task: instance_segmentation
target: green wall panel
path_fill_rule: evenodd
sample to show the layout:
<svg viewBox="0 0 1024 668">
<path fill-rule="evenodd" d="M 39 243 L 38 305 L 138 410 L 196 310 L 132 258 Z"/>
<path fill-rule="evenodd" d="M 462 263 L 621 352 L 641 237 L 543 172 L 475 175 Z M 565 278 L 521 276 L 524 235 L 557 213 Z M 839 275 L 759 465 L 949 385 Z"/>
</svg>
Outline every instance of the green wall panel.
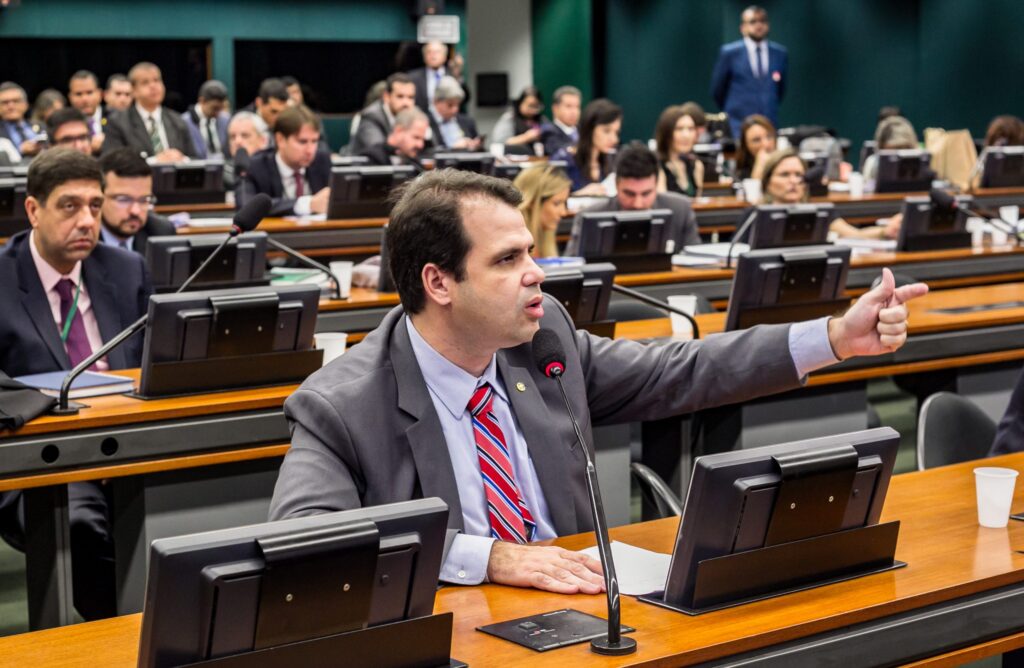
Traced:
<svg viewBox="0 0 1024 668">
<path fill-rule="evenodd" d="M 532 4 L 532 42 L 535 83 L 549 99 L 554 90 L 561 85 L 574 85 L 582 91 L 585 102 L 594 96 L 592 59 L 593 39 L 592 9 L 590 0 L 535 0 Z"/>
</svg>

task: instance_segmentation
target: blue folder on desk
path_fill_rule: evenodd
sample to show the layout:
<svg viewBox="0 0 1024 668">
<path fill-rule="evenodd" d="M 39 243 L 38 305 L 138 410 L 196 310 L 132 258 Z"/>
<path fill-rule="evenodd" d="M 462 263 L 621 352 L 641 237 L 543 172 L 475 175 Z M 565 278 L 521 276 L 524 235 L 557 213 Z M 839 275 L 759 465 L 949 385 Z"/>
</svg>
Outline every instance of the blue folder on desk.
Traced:
<svg viewBox="0 0 1024 668">
<path fill-rule="evenodd" d="M 73 383 L 68 398 L 73 399 L 112 394 L 119 394 L 134 391 L 134 380 L 130 377 L 86 371 L 81 374 Z M 31 387 L 40 390 L 43 394 L 53 397 L 59 397 L 60 389 L 68 371 L 58 371 L 20 376 L 13 379 Z"/>
</svg>

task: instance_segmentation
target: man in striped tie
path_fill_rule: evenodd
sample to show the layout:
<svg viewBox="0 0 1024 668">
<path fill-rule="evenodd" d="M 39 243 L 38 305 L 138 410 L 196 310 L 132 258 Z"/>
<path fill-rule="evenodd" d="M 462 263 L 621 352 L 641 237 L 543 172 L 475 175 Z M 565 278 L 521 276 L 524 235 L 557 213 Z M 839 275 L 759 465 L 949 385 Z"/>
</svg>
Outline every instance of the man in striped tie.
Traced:
<svg viewBox="0 0 1024 668">
<path fill-rule="evenodd" d="M 409 182 L 392 212 L 386 238 L 389 262 L 401 302 L 362 343 L 313 375 L 287 401 L 284 408 L 292 428 L 292 446 L 283 463 L 270 511 L 273 519 L 435 496 L 449 505 L 449 539 L 440 579 L 465 585 L 488 581 L 567 592 L 599 593 L 603 585 L 598 561 L 558 548 L 527 543 L 593 529 L 586 488 L 585 463 L 556 385 L 535 369 L 530 342 L 541 325 L 555 331 L 567 353 L 564 387 L 588 443 L 592 443 L 592 426 L 661 418 L 798 387 L 809 372 L 853 355 L 886 353 L 902 345 L 906 336 L 906 301 L 927 291 L 921 284 L 896 289 L 888 269 L 880 286 L 860 299 L 844 316 L 788 325 L 761 326 L 697 341 L 648 346 L 633 341 L 604 339 L 575 329 L 564 307 L 539 291 L 545 274 L 531 258 L 532 238 L 517 207 L 522 197 L 507 181 L 455 170 L 436 170 Z"/>
</svg>

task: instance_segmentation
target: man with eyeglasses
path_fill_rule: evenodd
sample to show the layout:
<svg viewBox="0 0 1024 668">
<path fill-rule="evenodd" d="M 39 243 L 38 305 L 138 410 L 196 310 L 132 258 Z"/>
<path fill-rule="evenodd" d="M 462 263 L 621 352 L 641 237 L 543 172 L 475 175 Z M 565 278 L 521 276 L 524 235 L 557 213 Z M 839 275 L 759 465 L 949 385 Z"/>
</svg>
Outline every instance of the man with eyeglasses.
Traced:
<svg viewBox="0 0 1024 668">
<path fill-rule="evenodd" d="M 92 155 L 92 142 L 93 136 L 90 130 L 87 119 L 82 112 L 73 107 L 67 107 L 56 111 L 47 120 L 47 133 L 51 147 L 69 148 L 85 155 Z"/>
<path fill-rule="evenodd" d="M 152 194 L 152 170 L 145 160 L 131 149 L 126 148 L 110 152 L 101 158 L 100 163 L 104 178 L 104 199 L 101 211 L 100 239 L 103 243 L 144 254 L 147 239 L 152 236 L 172 235 L 177 233 L 172 222 L 152 212 L 157 199 Z"/>
<path fill-rule="evenodd" d="M 753 114 L 760 114 L 767 117 L 778 127 L 778 108 L 784 94 L 788 68 L 788 52 L 784 46 L 767 40 L 770 27 L 766 10 L 761 6 L 751 5 L 742 12 L 740 30 L 743 39 L 727 44 L 722 47 L 712 75 L 712 96 L 719 108 L 728 114 L 733 137 L 739 138 L 741 126 L 745 118 Z"/>
<path fill-rule="evenodd" d="M 10 81 L 0 82 L 0 138 L 8 138 L 21 157 L 26 158 L 36 155 L 43 147 L 45 138 L 42 134 L 42 128 L 27 121 L 25 117 L 29 107 L 28 98 L 24 89 L 16 83 Z"/>
<path fill-rule="evenodd" d="M 70 370 L 146 312 L 152 288 L 143 259 L 136 254 L 98 243 L 100 211 L 103 205 L 102 174 L 98 161 L 66 147 L 47 150 L 31 163 L 27 176 L 25 208 L 32 228 L 14 235 L 0 251 L 0 369 L 11 376 Z M 68 493 L 74 605 L 86 620 L 116 615 L 115 573 L 106 487 L 97 482 L 68 484 Z M 15 548 L 24 548 L 26 525 L 21 492 L 0 492 L 0 535 Z M 96 363 L 93 370 L 121 369 L 140 366 L 143 338 L 139 333 Z"/>
</svg>

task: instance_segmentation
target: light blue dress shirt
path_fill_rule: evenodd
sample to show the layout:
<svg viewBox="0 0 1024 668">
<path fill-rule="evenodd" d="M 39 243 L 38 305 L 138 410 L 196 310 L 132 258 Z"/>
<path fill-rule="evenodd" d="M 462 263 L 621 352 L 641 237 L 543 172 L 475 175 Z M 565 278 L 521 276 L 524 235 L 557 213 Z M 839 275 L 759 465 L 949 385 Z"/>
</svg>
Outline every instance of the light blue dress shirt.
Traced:
<svg viewBox="0 0 1024 668">
<path fill-rule="evenodd" d="M 134 237 L 130 237 L 126 239 L 122 239 L 116 236 L 107 229 L 106 226 L 101 224 L 100 227 L 101 241 L 106 244 L 111 246 L 123 248 L 129 250 L 133 250 L 133 245 Z"/>
<path fill-rule="evenodd" d="M 493 541 L 471 420 L 467 407 L 472 394 L 481 383 L 488 382 L 495 389 L 494 414 L 506 438 L 516 480 L 523 498 L 537 523 L 536 540 L 550 539 L 557 535 L 523 435 L 513 412 L 494 357 L 479 379 L 457 366 L 432 348 L 417 331 L 410 318 L 405 320 L 414 354 L 425 381 L 443 432 L 456 479 L 463 516 L 464 530 L 454 538 L 439 575 L 442 581 L 464 584 L 479 584 L 486 579 L 489 556 Z M 829 343 L 827 325 L 829 318 L 825 318 L 793 324 L 789 332 L 789 347 L 798 375 L 802 378 L 811 372 L 838 362 Z"/>
</svg>

